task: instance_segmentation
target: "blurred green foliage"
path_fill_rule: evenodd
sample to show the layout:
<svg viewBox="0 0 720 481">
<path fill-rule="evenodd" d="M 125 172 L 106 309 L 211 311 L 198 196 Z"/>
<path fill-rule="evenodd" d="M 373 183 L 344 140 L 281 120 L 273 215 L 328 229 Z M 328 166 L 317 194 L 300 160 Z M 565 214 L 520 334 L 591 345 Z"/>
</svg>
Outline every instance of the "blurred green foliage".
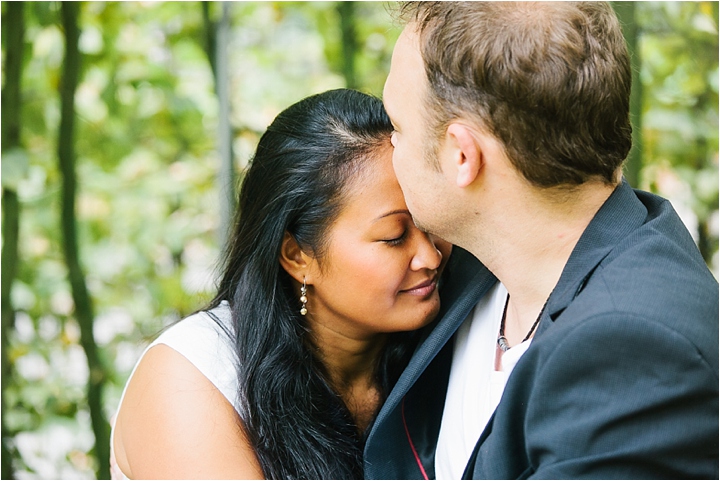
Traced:
<svg viewBox="0 0 720 481">
<path fill-rule="evenodd" d="M 123 385 L 147 341 L 165 326 L 203 306 L 212 295 L 218 251 L 219 197 L 215 181 L 219 160 L 214 146 L 218 112 L 213 76 L 206 50 L 206 26 L 199 2 L 90 2 L 82 4 L 80 48 L 83 55 L 81 81 L 75 100 L 77 115 L 78 232 L 83 265 L 95 307 L 95 336 L 111 373 L 104 400 L 108 418 L 115 411 Z M 21 204 L 19 271 L 11 292 L 16 312 L 8 353 L 15 376 L 3 395 L 15 475 L 20 478 L 92 478 L 97 468 L 85 396 L 88 367 L 82 348 L 60 243 L 59 218 L 60 179 L 56 157 L 60 75 L 64 49 L 57 2 L 26 3 L 21 148 L 2 153 L 2 183 L 17 191 Z M 718 188 L 718 3 L 702 2 L 636 3 L 643 90 L 643 142 L 641 186 L 668 196 L 679 210 L 717 276 Z M 238 174 L 246 167 L 260 134 L 280 110 L 307 95 L 347 85 L 347 50 L 343 50 L 343 24 L 337 2 L 240 2 L 232 4 L 229 55 L 233 150 Z M 352 80 L 359 89 L 380 96 L 399 28 L 382 2 L 356 2 L 350 18 L 356 40 Z M 211 19 L 220 15 L 219 5 L 209 4 Z M 7 45 L 3 36 L 3 73 Z"/>
<path fill-rule="evenodd" d="M 638 3 L 636 16 L 641 32 L 639 55 L 642 63 L 641 76 L 643 87 L 643 166 L 641 187 L 660 193 L 670 198 L 696 240 L 703 255 L 717 277 L 718 221 L 718 2 L 653 2 L 648 4 Z"/>
</svg>

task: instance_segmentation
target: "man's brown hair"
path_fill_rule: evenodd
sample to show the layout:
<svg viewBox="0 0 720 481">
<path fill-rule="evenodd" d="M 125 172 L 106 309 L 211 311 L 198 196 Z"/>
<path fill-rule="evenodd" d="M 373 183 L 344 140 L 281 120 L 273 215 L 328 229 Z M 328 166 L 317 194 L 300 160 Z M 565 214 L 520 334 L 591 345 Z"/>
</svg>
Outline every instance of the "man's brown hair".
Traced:
<svg viewBox="0 0 720 481">
<path fill-rule="evenodd" d="M 406 2 L 401 8 L 401 15 L 418 29 L 429 89 L 426 101 L 430 125 L 439 139 L 452 120 L 462 117 L 477 121 L 480 127 L 502 142 L 513 165 L 533 184 L 542 187 L 580 184 L 594 178 L 612 184 L 616 182 L 616 172 L 631 148 L 631 126 L 629 116 L 631 69 L 626 45 L 617 19 L 609 4 L 596 2 Z"/>
</svg>

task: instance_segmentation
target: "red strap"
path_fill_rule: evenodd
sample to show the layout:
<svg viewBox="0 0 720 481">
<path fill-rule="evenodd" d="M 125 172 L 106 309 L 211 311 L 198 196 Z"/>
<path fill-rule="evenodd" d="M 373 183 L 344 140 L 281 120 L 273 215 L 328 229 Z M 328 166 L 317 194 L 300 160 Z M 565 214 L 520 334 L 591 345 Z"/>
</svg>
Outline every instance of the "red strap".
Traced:
<svg viewBox="0 0 720 481">
<path fill-rule="evenodd" d="M 407 438 L 413 454 L 420 470 L 424 480 L 428 480 L 429 479 L 422 463 L 411 438 L 407 424 L 405 416 L 404 404 L 405 398 L 403 398 L 401 402 L 401 415 Z"/>
</svg>

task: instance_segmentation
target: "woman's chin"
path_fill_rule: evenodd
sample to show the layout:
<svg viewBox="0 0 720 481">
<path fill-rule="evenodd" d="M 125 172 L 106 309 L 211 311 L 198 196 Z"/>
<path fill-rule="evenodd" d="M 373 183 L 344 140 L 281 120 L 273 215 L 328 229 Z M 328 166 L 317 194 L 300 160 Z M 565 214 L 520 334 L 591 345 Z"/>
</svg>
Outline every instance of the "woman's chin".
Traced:
<svg viewBox="0 0 720 481">
<path fill-rule="evenodd" d="M 435 319 L 439 312 L 440 308 L 440 300 L 436 290 L 432 297 L 423 302 L 423 311 L 417 315 L 417 325 L 411 329 L 413 330 L 421 328 L 431 323 Z"/>
</svg>

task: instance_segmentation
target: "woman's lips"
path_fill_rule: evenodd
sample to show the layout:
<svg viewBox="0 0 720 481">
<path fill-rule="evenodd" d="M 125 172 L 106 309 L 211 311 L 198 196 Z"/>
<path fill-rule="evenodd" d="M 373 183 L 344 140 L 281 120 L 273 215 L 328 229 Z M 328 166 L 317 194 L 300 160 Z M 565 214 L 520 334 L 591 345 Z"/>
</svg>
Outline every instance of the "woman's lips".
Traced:
<svg viewBox="0 0 720 481">
<path fill-rule="evenodd" d="M 421 297 L 425 297 L 429 295 L 435 291 L 437 284 L 437 275 L 409 289 L 403 290 L 399 292 L 406 293 L 412 295 Z"/>
</svg>

